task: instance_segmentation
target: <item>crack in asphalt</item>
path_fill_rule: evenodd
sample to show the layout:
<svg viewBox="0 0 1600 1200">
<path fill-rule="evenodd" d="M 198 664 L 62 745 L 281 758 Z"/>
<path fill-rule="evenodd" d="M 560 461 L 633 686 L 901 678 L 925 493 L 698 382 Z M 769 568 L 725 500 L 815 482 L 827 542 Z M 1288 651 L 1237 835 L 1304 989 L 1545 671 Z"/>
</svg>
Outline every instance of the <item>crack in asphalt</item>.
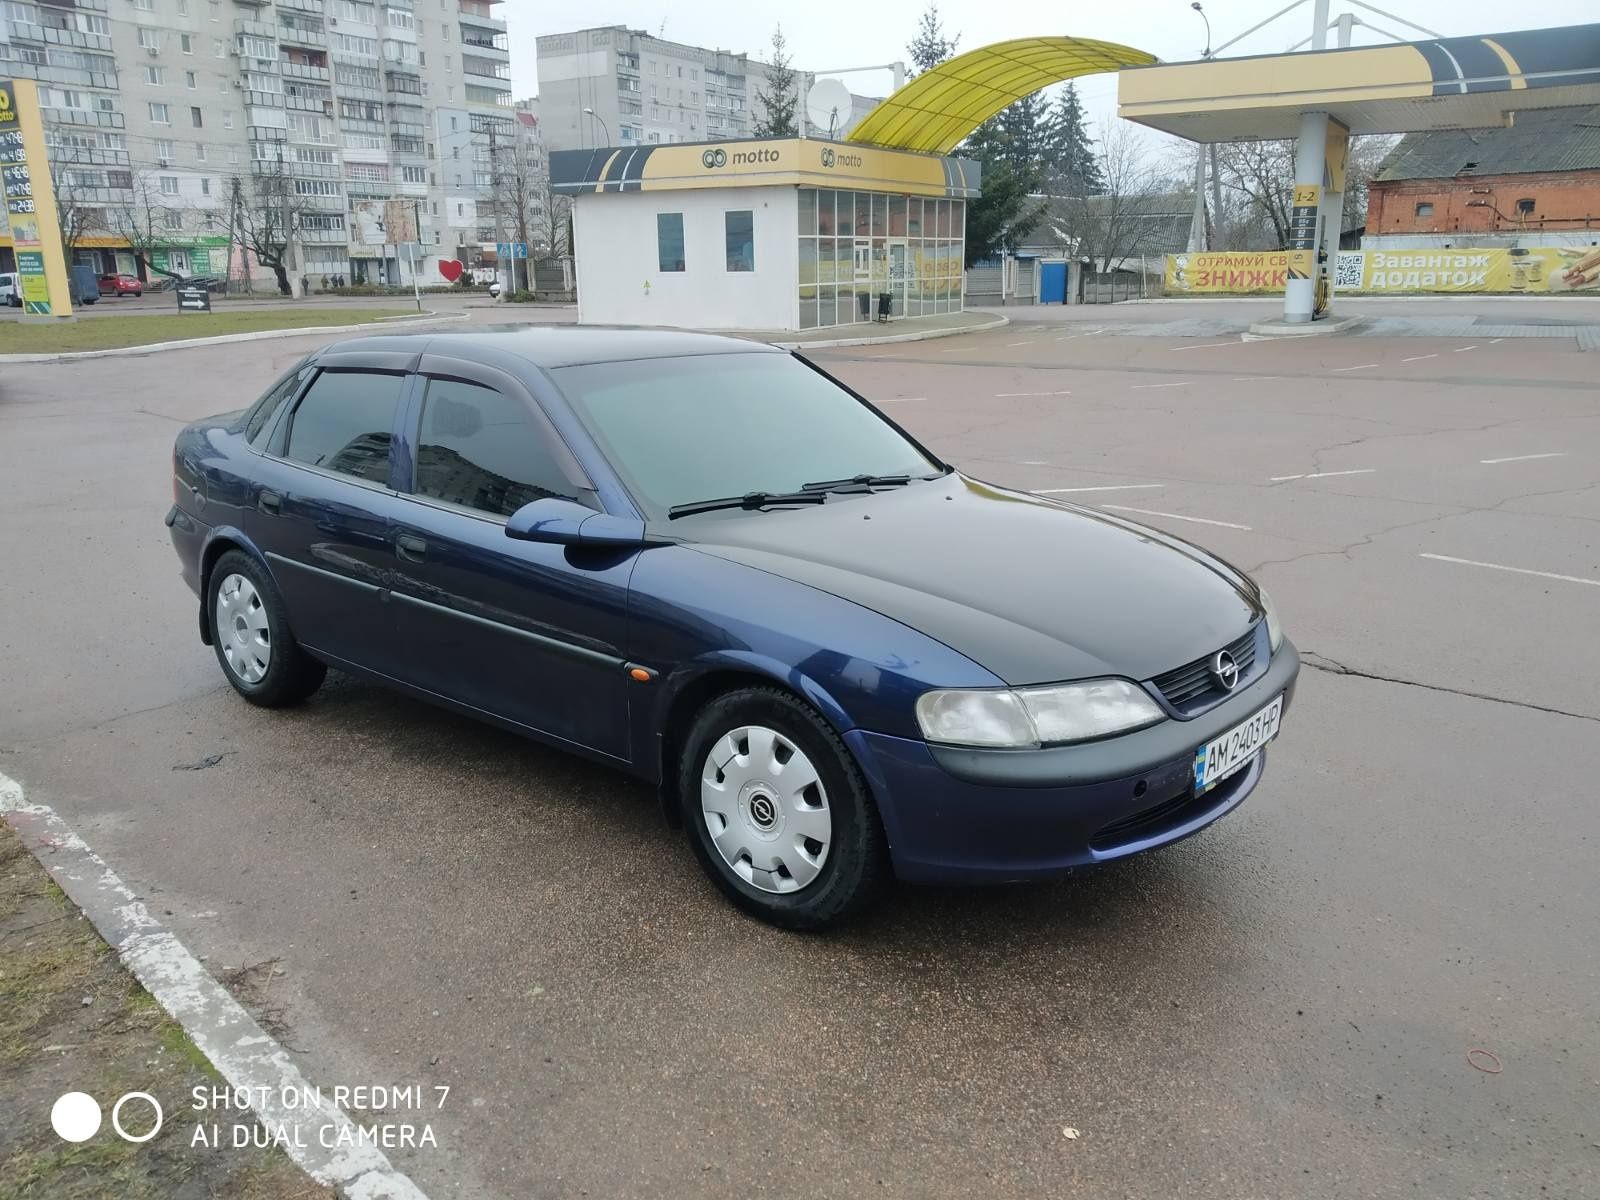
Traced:
<svg viewBox="0 0 1600 1200">
<path fill-rule="evenodd" d="M 1486 701 L 1600 724 L 1600 716 L 1592 715 L 1479 692 L 1382 674 L 1348 666 L 1313 650 L 1300 650 L 1301 665 L 1326 673 L 1389 683 Z"/>
</svg>

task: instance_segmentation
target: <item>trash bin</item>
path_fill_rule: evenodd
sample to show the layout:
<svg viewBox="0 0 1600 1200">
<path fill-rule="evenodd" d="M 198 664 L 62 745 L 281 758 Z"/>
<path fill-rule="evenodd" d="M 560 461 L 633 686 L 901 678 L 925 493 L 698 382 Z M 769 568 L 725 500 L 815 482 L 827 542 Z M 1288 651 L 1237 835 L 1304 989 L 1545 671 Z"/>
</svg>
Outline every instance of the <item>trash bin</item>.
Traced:
<svg viewBox="0 0 1600 1200">
<path fill-rule="evenodd" d="M 878 295 L 878 320 L 882 322 L 888 321 L 890 316 L 892 303 L 892 293 L 885 292 Z"/>
<path fill-rule="evenodd" d="M 871 311 L 871 298 L 869 294 L 861 291 L 858 295 L 858 302 L 860 317 L 862 321 L 870 321 L 872 316 Z"/>
</svg>

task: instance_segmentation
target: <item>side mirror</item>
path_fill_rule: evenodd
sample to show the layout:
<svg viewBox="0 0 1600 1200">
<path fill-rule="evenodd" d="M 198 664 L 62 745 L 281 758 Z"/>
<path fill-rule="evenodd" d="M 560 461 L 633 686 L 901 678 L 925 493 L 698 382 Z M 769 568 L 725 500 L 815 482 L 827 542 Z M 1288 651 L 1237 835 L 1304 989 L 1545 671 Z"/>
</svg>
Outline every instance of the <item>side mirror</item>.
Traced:
<svg viewBox="0 0 1600 1200">
<path fill-rule="evenodd" d="M 622 547 L 642 547 L 650 543 L 642 521 L 599 513 L 576 502 L 555 497 L 543 497 L 520 508 L 507 519 L 506 535 L 512 539 L 549 544 Z"/>
</svg>

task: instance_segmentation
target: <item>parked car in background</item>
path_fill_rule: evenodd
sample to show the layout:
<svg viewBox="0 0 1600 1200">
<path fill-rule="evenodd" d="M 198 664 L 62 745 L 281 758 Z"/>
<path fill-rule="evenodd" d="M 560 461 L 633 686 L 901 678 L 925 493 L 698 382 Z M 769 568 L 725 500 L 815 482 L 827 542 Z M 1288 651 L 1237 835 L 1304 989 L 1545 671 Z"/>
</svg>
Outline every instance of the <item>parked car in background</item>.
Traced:
<svg viewBox="0 0 1600 1200">
<path fill-rule="evenodd" d="M 8 307 L 21 307 L 20 278 L 16 272 L 0 273 L 0 300 Z"/>
<path fill-rule="evenodd" d="M 110 273 L 99 276 L 99 290 L 102 295 L 129 296 L 139 297 L 143 295 L 144 283 L 136 275 L 125 273 Z"/>
<path fill-rule="evenodd" d="M 855 910 L 887 877 L 938 882 L 1040 879 L 1174 843 L 1234 810 L 1254 788 L 1293 692 L 1299 659 L 1266 595 L 1246 574 L 1183 540 L 1100 511 L 978 481 L 945 464 L 857 394 L 802 358 L 747 341 L 683 333 L 550 329 L 365 338 L 334 344 L 290 370 L 248 409 L 191 424 L 176 439 L 169 530 L 197 606 L 198 628 L 232 687 L 255 705 L 278 707 L 310 697 L 331 665 L 649 779 L 716 885 L 744 910 L 790 928 L 820 928 Z M 623 880 L 648 881 L 652 863 L 611 861 L 602 867 Z"/>
</svg>

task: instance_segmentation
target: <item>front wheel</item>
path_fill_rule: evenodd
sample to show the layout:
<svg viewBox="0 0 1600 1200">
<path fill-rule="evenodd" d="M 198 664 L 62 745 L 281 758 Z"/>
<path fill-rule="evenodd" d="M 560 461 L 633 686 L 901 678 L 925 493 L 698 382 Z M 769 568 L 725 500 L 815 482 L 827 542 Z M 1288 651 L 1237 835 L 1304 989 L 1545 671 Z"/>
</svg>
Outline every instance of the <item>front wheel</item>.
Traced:
<svg viewBox="0 0 1600 1200">
<path fill-rule="evenodd" d="M 753 687 L 721 695 L 706 706 L 690 728 L 680 758 L 679 794 L 690 839 L 705 870 L 737 906 L 773 924 L 796 930 L 819 929 L 845 919 L 868 901 L 886 873 L 884 840 L 876 809 L 858 767 L 839 737 L 813 709 L 780 688 Z"/>
<path fill-rule="evenodd" d="M 228 551 L 213 566 L 207 590 L 207 608 L 215 652 L 229 682 L 248 702 L 265 707 L 283 707 L 301 702 L 319 688 L 327 671 L 324 664 L 310 657 L 292 637 L 284 604 L 266 571 L 241 551 Z"/>
</svg>

